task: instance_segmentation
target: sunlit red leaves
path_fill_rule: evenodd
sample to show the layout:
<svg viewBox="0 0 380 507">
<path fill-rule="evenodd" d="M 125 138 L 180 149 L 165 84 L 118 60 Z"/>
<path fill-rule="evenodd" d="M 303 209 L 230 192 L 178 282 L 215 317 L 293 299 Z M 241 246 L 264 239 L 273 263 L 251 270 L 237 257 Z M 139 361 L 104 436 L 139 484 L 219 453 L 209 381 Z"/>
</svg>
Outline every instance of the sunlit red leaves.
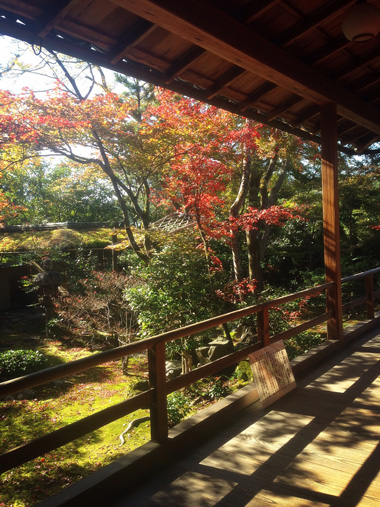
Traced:
<svg viewBox="0 0 380 507">
<path fill-rule="evenodd" d="M 229 113 L 220 111 L 215 108 L 183 98 L 173 99 L 173 94 L 165 91 L 159 94 L 160 104 L 154 108 L 166 129 L 171 128 L 176 132 L 178 143 L 177 147 L 179 152 L 166 174 L 160 193 L 155 195 L 158 204 L 173 205 L 175 209 L 181 209 L 195 218 L 198 226 L 210 239 L 227 240 L 239 230 L 247 230 L 256 229 L 262 224 L 281 226 L 288 220 L 298 217 L 297 210 L 282 206 L 273 206 L 261 210 L 250 208 L 236 218 L 229 216 L 225 191 L 235 172 L 239 169 L 239 165 L 247 154 L 269 157 L 274 154 L 279 142 L 274 132 L 272 142 L 267 143 L 265 152 L 259 133 L 260 127 L 252 121 L 238 120 Z"/>
<path fill-rule="evenodd" d="M 223 207 L 224 199 L 220 196 L 226 186 L 226 182 L 230 175 L 230 171 L 224 164 L 200 154 L 196 154 L 179 160 L 172 164 L 170 174 L 165 177 L 163 190 L 158 196 L 157 201 L 162 204 L 167 204 L 172 203 L 176 208 L 180 207 L 189 214 L 195 216 L 200 214 L 203 219 L 209 220 L 215 216 L 215 209 Z"/>
<path fill-rule="evenodd" d="M 112 93 L 97 96 L 84 100 L 79 100 L 58 85 L 56 89 L 46 95 L 44 99 L 37 98 L 31 91 L 25 90 L 19 95 L 14 95 L 9 92 L 0 92 L 0 130 L 3 153 L 2 164 L 13 163 L 45 150 L 70 157 L 79 145 L 88 149 L 81 163 L 95 163 L 100 151 L 105 150 L 114 171 L 123 176 L 127 166 L 129 172 L 138 175 L 144 175 L 145 181 L 159 172 L 161 192 L 155 199 L 160 204 L 173 205 L 176 209 L 181 208 L 201 220 L 205 232 L 211 237 L 217 238 L 226 237 L 239 228 L 255 228 L 260 221 L 279 226 L 287 219 L 294 218 L 288 209 L 273 207 L 263 210 L 249 210 L 237 219 L 225 217 L 223 193 L 237 166 L 248 152 L 262 152 L 267 157 L 274 149 L 278 141 L 275 132 L 264 150 L 257 125 L 250 121 L 241 120 L 227 112 L 163 90 L 158 90 L 156 102 L 152 103 L 142 115 L 141 121 L 137 122 L 133 116 L 134 105 Z"/>
<path fill-rule="evenodd" d="M 299 214 L 300 210 L 296 207 L 292 208 L 277 205 L 262 210 L 253 208 L 248 208 L 247 212 L 243 213 L 237 218 L 229 216 L 223 220 L 217 220 L 211 217 L 205 226 L 209 237 L 218 240 L 223 239 L 228 242 L 229 238 L 236 234 L 240 230 L 248 231 L 251 230 L 256 230 L 262 225 L 278 226 L 281 227 L 285 225 L 288 220 L 303 219 Z"/>
<path fill-rule="evenodd" d="M 239 282 L 235 280 L 229 282 L 221 291 L 220 289 L 216 290 L 216 295 L 225 301 L 232 303 L 236 303 L 241 301 L 242 297 L 249 294 L 254 292 L 256 288 L 257 284 L 256 280 L 251 280 L 246 278 Z"/>
<path fill-rule="evenodd" d="M 96 147 L 96 143 L 92 135 L 92 129 L 97 128 L 102 135 L 106 135 L 108 140 L 115 141 L 121 130 L 125 128 L 126 121 L 129 117 L 128 105 L 121 102 L 116 95 L 108 94 L 81 101 L 58 87 L 54 92 L 47 93 L 43 100 L 39 99 L 29 89 L 18 95 L 14 95 L 9 92 L 1 92 L 0 99 L 0 130 L 2 147 L 10 147 L 17 144 L 28 145 L 29 150 L 37 151 L 42 149 L 70 151 L 69 145 L 83 145 Z"/>
</svg>

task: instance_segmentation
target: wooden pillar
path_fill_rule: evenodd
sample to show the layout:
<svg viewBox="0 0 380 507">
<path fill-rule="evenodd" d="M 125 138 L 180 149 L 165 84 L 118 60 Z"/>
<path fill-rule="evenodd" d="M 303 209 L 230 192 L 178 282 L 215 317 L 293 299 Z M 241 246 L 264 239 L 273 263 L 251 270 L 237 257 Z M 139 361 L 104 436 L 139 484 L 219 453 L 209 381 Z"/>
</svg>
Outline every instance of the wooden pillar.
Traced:
<svg viewBox="0 0 380 507">
<path fill-rule="evenodd" d="M 370 319 L 374 319 L 375 315 L 374 298 L 374 287 L 373 274 L 366 276 L 365 280 L 365 284 L 367 299 L 367 318 Z"/>
<path fill-rule="evenodd" d="M 117 252 L 113 247 L 112 252 L 112 271 L 118 271 L 117 262 L 117 257 L 118 253 Z M 117 241 L 117 233 L 114 231 L 111 237 L 112 239 L 112 245 L 116 245 Z"/>
<path fill-rule="evenodd" d="M 153 399 L 150 407 L 151 427 L 151 438 L 153 442 L 163 443 L 168 437 L 168 426 L 167 403 L 166 375 L 165 360 L 165 343 L 159 342 L 153 348 L 148 350 L 149 376 L 149 381 L 150 387 L 154 389 Z"/>
<path fill-rule="evenodd" d="M 262 311 L 257 314 L 257 332 L 259 341 L 262 343 L 263 347 L 270 345 L 270 341 L 269 318 L 269 312 L 268 307 L 264 307 Z"/>
<path fill-rule="evenodd" d="M 326 282 L 334 282 L 334 287 L 328 290 L 327 297 L 327 311 L 333 311 L 333 317 L 327 322 L 328 339 L 336 339 L 343 340 L 342 310 L 341 281 L 340 246 L 339 215 L 338 181 L 337 138 L 337 124 L 336 103 L 329 103 L 321 106 L 321 128 L 322 150 L 322 176 L 323 210 L 324 250 L 325 268 Z"/>
</svg>

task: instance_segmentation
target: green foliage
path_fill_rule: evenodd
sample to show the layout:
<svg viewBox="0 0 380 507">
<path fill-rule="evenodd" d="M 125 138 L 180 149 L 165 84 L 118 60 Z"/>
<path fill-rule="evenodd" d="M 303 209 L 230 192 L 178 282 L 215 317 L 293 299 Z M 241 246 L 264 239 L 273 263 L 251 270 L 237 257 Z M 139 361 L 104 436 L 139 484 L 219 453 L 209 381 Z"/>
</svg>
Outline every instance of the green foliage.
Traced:
<svg viewBox="0 0 380 507">
<path fill-rule="evenodd" d="M 111 362 L 80 373 L 67 381 L 51 383 L 36 389 L 33 399 L 0 400 L 0 407 L 2 422 L 2 453 L 13 448 L 91 415 L 107 407 L 124 401 L 130 394 L 136 377 L 125 377 L 118 362 Z M 3 474 L 0 496 L 0 506 L 26 507 L 34 505 L 51 496 L 139 446 L 148 442 L 150 438 L 148 424 L 140 425 L 125 441 L 124 446 L 120 446 L 119 435 L 132 420 L 147 415 L 147 410 L 139 410 L 132 413 L 53 451 L 49 452 Z M 58 342 L 43 340 L 43 354 L 49 358 L 51 365 L 88 357 L 90 351 L 64 346 Z M 137 376 L 144 368 L 143 362 L 137 359 L 132 369 Z M 18 339 L 13 335 L 13 342 Z"/>
<path fill-rule="evenodd" d="M 308 331 L 300 334 L 288 340 L 286 340 L 285 345 L 290 361 L 291 360 L 307 352 L 314 347 L 323 343 L 326 339 L 326 333 L 316 333 Z"/>
<path fill-rule="evenodd" d="M 191 408 L 190 403 L 191 403 L 191 399 L 181 391 L 176 391 L 167 396 L 167 401 L 168 423 L 170 427 L 174 426 L 182 421 L 190 412 Z"/>
<path fill-rule="evenodd" d="M 236 368 L 234 373 L 234 377 L 238 380 L 244 382 L 252 381 L 253 378 L 252 369 L 248 361 L 241 361 Z"/>
<path fill-rule="evenodd" d="M 209 277 L 207 263 L 202 252 L 194 248 L 194 244 L 179 238 L 154 255 L 149 265 L 140 267 L 135 273 L 140 283 L 133 287 L 126 289 L 125 296 L 133 310 L 138 313 L 141 330 L 140 336 L 145 337 L 189 324 L 201 320 L 206 319 L 222 311 L 223 303 L 217 300 Z"/>
<path fill-rule="evenodd" d="M 72 167 L 70 163 L 54 165 L 39 158 L 31 160 L 4 173 L 2 184 L 13 204 L 20 206 L 20 210 L 17 216 L 7 220 L 7 224 L 59 222 L 67 221 L 76 222 L 92 222 L 121 221 L 121 215 L 113 195 L 112 187 L 99 173 L 87 170 L 80 166 Z"/>
<path fill-rule="evenodd" d="M 0 251 L 5 253 L 8 252 L 29 252 L 18 255 L 26 256 L 39 255 L 49 253 L 50 256 L 50 250 L 80 249 L 87 248 L 100 248 L 111 244 L 111 237 L 114 229 L 104 227 L 93 230 L 83 230 L 61 229 L 42 231 L 32 231 L 22 232 L 2 233 L 0 237 Z M 118 240 L 122 241 L 126 239 L 125 232 L 120 229 L 117 229 Z"/>
<path fill-rule="evenodd" d="M 220 377 L 210 377 L 210 378 L 197 381 L 186 390 L 176 391 L 167 396 L 167 406 L 169 426 L 173 426 L 179 423 L 188 415 L 193 411 L 195 406 L 198 405 L 202 406 L 206 403 L 213 402 L 226 396 L 232 392 L 232 389 L 229 384 L 228 379 Z"/>
<path fill-rule="evenodd" d="M 198 381 L 191 386 L 189 390 L 192 394 L 192 396 L 196 396 L 209 401 L 215 401 L 224 397 L 231 393 L 232 391 L 231 387 L 228 384 L 228 379 L 225 377 L 210 377 Z"/>
<path fill-rule="evenodd" d="M 80 246 L 74 251 L 68 251 L 62 250 L 57 244 L 57 246 L 50 248 L 47 254 L 54 264 L 54 268 L 61 272 L 63 274 L 65 285 L 70 293 L 75 294 L 83 294 L 83 286 L 82 281 L 93 277 L 97 267 L 97 253 Z"/>
<path fill-rule="evenodd" d="M 100 272 L 94 271 L 86 278 L 77 280 L 78 288 L 76 292 L 68 296 L 57 297 L 55 304 L 56 318 L 47 323 L 56 336 L 70 336 L 87 346 L 102 348 L 106 346 L 116 346 L 125 340 L 129 340 L 135 332 L 136 321 L 134 315 L 122 295 L 126 285 L 132 286 L 134 282 L 133 278 L 122 273 L 110 272 Z"/>
<path fill-rule="evenodd" d="M 131 110 L 131 113 L 134 119 L 141 121 L 143 112 L 146 110 L 150 103 L 154 102 L 155 96 L 154 92 L 155 88 L 154 85 L 145 82 L 131 77 L 120 74 L 116 74 L 116 81 L 124 85 L 126 90 L 121 95 L 127 100 L 131 100 L 134 106 Z"/>
<path fill-rule="evenodd" d="M 17 377 L 26 375 L 42 369 L 46 366 L 47 360 L 41 352 L 32 350 L 8 350 L 8 351 L 0 353 L 0 378 L 2 381 Z"/>
<path fill-rule="evenodd" d="M 220 381 L 217 381 L 209 388 L 208 393 L 209 398 L 214 401 L 225 397 L 232 392 L 230 388 L 227 384 L 222 381 L 218 380 Z"/>
</svg>

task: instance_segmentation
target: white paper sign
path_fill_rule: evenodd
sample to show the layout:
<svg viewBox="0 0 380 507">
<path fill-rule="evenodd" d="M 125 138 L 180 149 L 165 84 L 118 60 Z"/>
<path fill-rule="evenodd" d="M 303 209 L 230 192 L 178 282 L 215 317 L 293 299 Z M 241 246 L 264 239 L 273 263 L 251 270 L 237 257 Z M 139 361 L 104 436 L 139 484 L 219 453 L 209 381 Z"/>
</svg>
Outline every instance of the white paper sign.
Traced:
<svg viewBox="0 0 380 507">
<path fill-rule="evenodd" d="M 296 387 L 296 384 L 287 353 L 282 340 L 248 355 L 250 361 L 254 377 L 260 398 L 264 407 L 269 405 Z"/>
</svg>

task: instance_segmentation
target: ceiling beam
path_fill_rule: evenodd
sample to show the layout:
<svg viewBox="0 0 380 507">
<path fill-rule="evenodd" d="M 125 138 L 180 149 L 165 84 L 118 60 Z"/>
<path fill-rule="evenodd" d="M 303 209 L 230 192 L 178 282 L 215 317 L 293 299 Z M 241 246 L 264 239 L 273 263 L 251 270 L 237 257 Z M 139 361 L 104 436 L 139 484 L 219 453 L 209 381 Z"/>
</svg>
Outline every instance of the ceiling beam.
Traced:
<svg viewBox="0 0 380 507">
<path fill-rule="evenodd" d="M 357 128 L 361 128 L 354 124 L 344 119 L 340 118 L 338 121 L 338 132 L 339 136 L 346 136 L 346 134 Z"/>
<path fill-rule="evenodd" d="M 46 15 L 41 20 L 41 22 L 45 27 L 39 32 L 38 37 L 44 37 L 57 25 L 64 19 L 69 11 L 74 5 L 78 3 L 78 0 L 60 0 L 62 1 L 55 2 L 51 5 L 47 9 Z"/>
<path fill-rule="evenodd" d="M 380 48 L 375 48 L 368 53 L 359 57 L 355 57 L 352 55 L 354 61 L 351 62 L 343 68 L 337 71 L 333 76 L 334 80 L 338 81 L 339 80 L 343 79 L 349 75 L 353 72 L 357 71 L 358 67 L 364 67 L 369 65 L 379 60 L 380 52 Z"/>
<path fill-rule="evenodd" d="M 305 35 L 319 27 L 323 23 L 338 16 L 343 11 L 347 9 L 355 0 L 335 0 L 335 1 L 314 11 L 307 17 L 303 16 L 300 20 L 284 32 L 276 42 L 280 45 L 284 47 L 293 43 L 300 37 Z"/>
<path fill-rule="evenodd" d="M 173 80 L 184 72 L 196 61 L 207 52 L 204 49 L 197 46 L 193 46 L 191 50 L 177 59 L 168 70 L 166 73 L 166 78 L 165 83 L 168 84 L 173 81 Z"/>
<path fill-rule="evenodd" d="M 359 144 L 358 145 L 358 153 L 362 153 L 366 152 L 370 154 L 372 151 L 368 150 L 369 147 L 374 143 L 379 141 L 379 137 L 378 136 L 370 135 L 365 135 L 367 136 L 363 136 L 361 139 L 354 141 Z"/>
<path fill-rule="evenodd" d="M 101 51 L 96 51 L 82 44 L 77 44 L 69 39 L 53 37 L 50 33 L 45 38 L 40 40 L 41 43 L 45 48 L 60 52 L 109 69 L 153 84 L 157 86 L 161 86 L 180 94 L 191 97 L 230 112 L 253 120 L 259 123 L 263 123 L 269 126 L 286 132 L 312 142 L 319 143 L 320 138 L 300 128 L 293 127 L 286 123 L 276 120 L 268 122 L 265 115 L 251 109 L 243 113 L 240 111 L 239 104 L 235 104 L 220 97 L 215 97 L 209 101 L 207 98 L 207 91 L 198 89 L 189 84 L 179 81 L 175 81 L 166 86 L 165 81 L 165 75 L 157 71 L 150 70 L 137 64 L 121 60 L 115 64 L 111 63 L 107 54 Z M 10 25 L 0 17 L 0 33 L 22 40 L 31 44 L 36 44 L 36 31 L 31 29 L 31 26 L 27 27 L 18 23 Z M 346 149 L 345 147 L 338 148 L 345 153 L 354 155 L 354 151 Z"/>
<path fill-rule="evenodd" d="M 238 17 L 247 24 L 251 23 L 258 17 L 265 12 L 273 7 L 282 0 L 274 0 L 270 1 L 266 0 L 256 0 L 241 10 Z"/>
<path fill-rule="evenodd" d="M 317 116 L 319 116 L 320 111 L 318 106 L 316 105 L 312 105 L 304 108 L 298 113 L 295 123 L 296 126 L 302 125 L 307 121 L 309 121 Z"/>
<path fill-rule="evenodd" d="M 230 85 L 243 74 L 247 71 L 246 70 L 236 66 L 234 66 L 231 68 L 216 80 L 214 84 L 210 89 L 206 91 L 208 100 L 210 99 L 217 95 L 217 94 L 227 86 Z"/>
<path fill-rule="evenodd" d="M 111 63 L 116 63 L 124 57 L 125 57 L 129 49 L 135 46 L 148 36 L 154 28 L 154 24 L 148 21 L 144 20 L 140 20 L 136 25 L 129 29 L 125 36 L 120 39 L 116 46 L 112 49 L 111 53 L 110 58 Z"/>
<path fill-rule="evenodd" d="M 331 41 L 316 51 L 315 51 L 307 57 L 307 62 L 311 65 L 315 66 L 319 65 L 330 58 L 344 50 L 348 46 L 353 43 L 346 38 L 342 35 L 333 41 Z"/>
<path fill-rule="evenodd" d="M 380 135 L 380 117 L 379 110 L 367 104 L 350 92 L 315 69 L 308 66 L 293 56 L 257 34 L 249 27 L 229 16 L 204 0 L 193 0 L 189 2 L 180 2 L 172 0 L 112 0 L 113 3 L 164 28 L 169 31 L 257 75 L 318 104 L 333 102 L 337 104 L 337 111 L 341 115 Z"/>
<path fill-rule="evenodd" d="M 238 19 L 245 24 L 249 24 L 258 16 L 279 2 L 281 0 L 274 0 L 270 2 L 266 0 L 261 0 L 256 2 L 241 10 L 237 16 Z M 203 48 L 200 53 L 198 53 L 201 48 L 195 45 L 192 49 L 195 55 L 193 61 L 191 58 L 191 52 L 183 57 L 179 58 L 177 62 L 174 63 L 172 68 L 166 73 L 169 76 L 167 81 L 165 81 L 167 84 L 187 70 L 196 60 L 206 52 Z M 229 15 L 234 15 L 234 11 L 230 8 L 231 12 L 227 11 Z M 217 0 L 214 5 L 218 4 L 221 9 L 223 6 L 217 3 L 221 0 Z"/>
<path fill-rule="evenodd" d="M 245 100 L 239 103 L 239 112 L 244 113 L 249 107 L 253 105 L 262 97 L 268 93 L 276 88 L 276 85 L 272 83 L 266 82 L 255 90 L 250 94 L 248 96 Z"/>
<path fill-rule="evenodd" d="M 267 119 L 270 121 L 275 118 L 280 116 L 284 113 L 289 109 L 303 100 L 305 100 L 301 97 L 293 95 L 286 100 L 284 101 L 271 111 L 267 114 Z"/>
</svg>

